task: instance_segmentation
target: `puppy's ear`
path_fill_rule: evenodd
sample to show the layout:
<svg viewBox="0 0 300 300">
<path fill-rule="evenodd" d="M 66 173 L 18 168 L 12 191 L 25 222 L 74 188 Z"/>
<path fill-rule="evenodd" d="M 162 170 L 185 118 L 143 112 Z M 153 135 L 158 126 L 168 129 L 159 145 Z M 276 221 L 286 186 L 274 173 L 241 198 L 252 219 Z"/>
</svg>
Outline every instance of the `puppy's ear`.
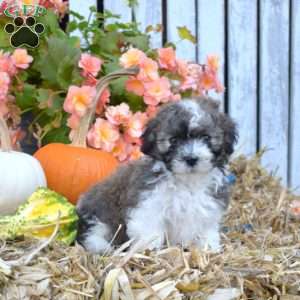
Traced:
<svg viewBox="0 0 300 300">
<path fill-rule="evenodd" d="M 233 152 L 234 150 L 234 146 L 237 142 L 238 138 L 237 127 L 234 121 L 228 116 L 222 113 L 221 116 L 220 120 L 221 124 L 220 124 L 223 129 L 224 134 L 223 143 L 223 150 L 226 154 L 226 156 L 230 156 Z"/>
<path fill-rule="evenodd" d="M 154 118 L 148 123 L 144 132 L 142 136 L 142 142 L 141 151 L 145 154 L 154 157 L 156 157 L 155 153 L 157 152 L 156 149 L 156 144 L 157 134 L 159 130 L 159 123 L 156 118 Z"/>
</svg>

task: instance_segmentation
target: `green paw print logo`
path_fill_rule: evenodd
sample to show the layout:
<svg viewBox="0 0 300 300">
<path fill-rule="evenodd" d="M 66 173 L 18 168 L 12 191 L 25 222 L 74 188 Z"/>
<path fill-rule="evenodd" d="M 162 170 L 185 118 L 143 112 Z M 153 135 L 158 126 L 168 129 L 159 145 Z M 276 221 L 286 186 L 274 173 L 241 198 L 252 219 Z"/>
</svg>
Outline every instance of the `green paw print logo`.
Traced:
<svg viewBox="0 0 300 300">
<path fill-rule="evenodd" d="M 16 48 L 24 45 L 33 48 L 37 47 L 39 44 L 39 35 L 43 33 L 45 29 L 44 25 L 40 23 L 36 23 L 35 17 L 30 16 L 25 18 L 18 16 L 20 17 L 15 17 L 13 23 L 7 23 L 4 29 L 7 33 L 12 35 L 10 37 L 10 42 L 12 46 Z"/>
</svg>

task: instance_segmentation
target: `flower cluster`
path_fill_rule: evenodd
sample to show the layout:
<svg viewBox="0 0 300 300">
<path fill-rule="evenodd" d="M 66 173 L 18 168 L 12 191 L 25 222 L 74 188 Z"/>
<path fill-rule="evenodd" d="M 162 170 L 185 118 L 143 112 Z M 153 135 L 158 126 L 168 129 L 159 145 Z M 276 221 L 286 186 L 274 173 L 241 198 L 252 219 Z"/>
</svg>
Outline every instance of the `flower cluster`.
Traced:
<svg viewBox="0 0 300 300">
<path fill-rule="evenodd" d="M 144 126 L 147 120 L 147 115 L 141 112 L 133 113 L 125 102 L 117 106 L 110 106 L 110 93 L 109 89 L 105 89 L 97 101 L 97 106 L 96 113 L 97 117 L 94 124 L 88 134 L 88 144 L 95 148 L 110 152 L 121 161 L 132 159 L 140 156 L 139 148 L 140 144 L 140 137 L 143 131 Z M 70 86 L 64 104 L 64 110 L 71 114 L 68 120 L 68 126 L 73 129 L 70 134 L 71 139 L 74 132 L 78 127 L 81 119 L 92 105 L 95 100 L 96 92 L 95 86 L 97 82 L 96 77 L 100 71 L 103 61 L 96 57 L 89 54 L 82 54 L 78 65 L 82 70 L 81 74 L 84 78 L 84 84 L 80 87 L 74 86 Z"/>
<path fill-rule="evenodd" d="M 27 50 L 23 49 L 17 49 L 11 54 L 0 51 L 0 116 L 6 119 L 11 119 L 15 125 L 18 123 L 18 109 L 14 102 L 14 96 L 10 94 L 10 89 L 14 79 L 17 78 L 19 72 L 28 68 L 30 64 L 33 60 L 32 56 L 28 55 Z M 16 141 L 16 137 L 20 135 L 20 131 L 16 131 L 12 130 L 12 139 Z"/>
<path fill-rule="evenodd" d="M 106 89 L 97 101 L 96 119 L 87 136 L 88 144 L 95 148 L 110 152 L 120 161 L 123 162 L 140 157 L 141 136 L 148 120 L 154 116 L 160 106 L 168 102 L 180 100 L 182 91 L 189 91 L 194 94 L 203 94 L 212 88 L 221 93 L 223 88 L 218 79 L 217 74 L 219 62 L 216 56 L 209 56 L 205 65 L 192 64 L 177 58 L 174 49 L 169 47 L 158 49 L 155 60 L 149 57 L 139 49 L 131 48 L 120 56 L 120 65 L 125 68 L 139 66 L 139 73 L 135 76 L 130 77 L 125 84 L 126 91 L 139 95 L 145 106 L 145 111 L 133 113 L 126 102 L 116 106 L 109 105 L 110 101 L 110 91 Z M 99 73 L 103 62 L 100 58 L 87 54 L 82 54 L 78 65 L 82 70 L 81 75 L 85 78 L 84 83 L 81 87 L 70 86 L 64 105 L 64 110 L 71 114 L 68 120 L 68 126 L 74 129 L 78 128 L 80 120 L 93 103 L 96 94 L 95 85 L 97 81 L 96 77 Z"/>
<path fill-rule="evenodd" d="M 152 110 L 160 104 L 168 102 L 173 100 L 177 98 L 171 91 L 171 86 L 170 82 L 168 78 L 160 75 L 159 70 L 159 64 L 154 60 L 146 56 L 146 54 L 139 50 L 134 48 L 132 48 L 122 55 L 120 59 L 120 64 L 125 68 L 133 67 L 134 66 L 138 66 L 140 70 L 138 75 L 129 79 L 126 83 L 126 87 L 127 91 L 135 93 L 136 95 L 143 96 L 144 101 L 146 105 L 150 106 Z"/>
<path fill-rule="evenodd" d="M 58 14 L 62 17 L 67 13 L 68 9 L 68 3 L 67 1 L 59 0 L 40 0 L 38 1 L 39 5 L 40 5 L 48 9 L 54 10 L 53 11 L 57 14 Z"/>
<path fill-rule="evenodd" d="M 223 92 L 224 88 L 218 78 L 217 73 L 219 69 L 219 57 L 211 55 L 207 57 L 206 65 L 201 65 L 193 63 L 194 64 L 188 64 L 182 68 L 179 74 L 182 76 L 183 80 L 180 86 L 180 91 L 185 91 L 190 89 L 201 95 L 201 94 L 206 93 L 210 90 L 214 90 L 218 93 Z"/>
<path fill-rule="evenodd" d="M 121 56 L 120 62 L 123 67 L 139 66 L 140 70 L 139 74 L 126 82 L 126 87 L 127 91 L 135 93 L 136 95 L 143 96 L 144 101 L 148 106 L 149 115 L 153 116 L 153 112 L 157 111 L 157 106 L 163 103 L 180 100 L 182 92 L 189 91 L 196 95 L 201 95 L 206 93 L 212 89 L 219 93 L 223 91 L 223 87 L 218 78 L 217 74 L 219 67 L 219 60 L 217 56 L 208 56 L 207 61 L 205 65 L 201 65 L 194 63 L 188 63 L 187 61 L 177 58 L 173 48 L 162 48 L 157 50 L 157 61 L 149 58 L 142 52 L 137 49 L 131 49 Z"/>
</svg>

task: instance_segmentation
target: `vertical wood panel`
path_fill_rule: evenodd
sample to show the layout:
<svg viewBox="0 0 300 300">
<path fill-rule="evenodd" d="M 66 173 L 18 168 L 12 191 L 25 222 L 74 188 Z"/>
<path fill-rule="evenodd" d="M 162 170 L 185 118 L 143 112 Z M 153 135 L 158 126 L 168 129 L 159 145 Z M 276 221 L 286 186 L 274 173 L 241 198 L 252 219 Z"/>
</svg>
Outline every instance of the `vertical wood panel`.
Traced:
<svg viewBox="0 0 300 300">
<path fill-rule="evenodd" d="M 277 175 L 281 177 L 285 184 L 287 180 L 288 135 L 288 127 L 289 77 L 289 1 L 273 0 L 262 0 L 260 3 L 260 28 L 261 32 L 260 47 L 261 62 L 260 65 L 260 80 L 259 84 L 260 98 L 260 146 L 267 146 L 270 150 L 263 156 L 262 160 L 263 164 L 272 170 L 278 165 L 278 170 Z"/>
<path fill-rule="evenodd" d="M 132 18 L 131 8 L 128 7 L 127 2 L 126 0 L 104 0 L 104 8 L 105 10 L 109 10 L 115 14 L 121 15 L 120 16 L 120 22 L 130 22 Z"/>
<path fill-rule="evenodd" d="M 139 6 L 135 9 L 137 21 L 141 24 L 141 29 L 143 32 L 148 25 L 153 25 L 162 24 L 162 0 L 154 0 L 150 1 L 139 1 Z M 160 33 L 155 33 L 151 34 L 151 46 L 155 48 L 158 48 L 162 46 L 162 34 Z"/>
<path fill-rule="evenodd" d="M 224 77 L 225 41 L 225 5 L 224 0 L 198 0 L 198 25 L 197 23 L 198 31 L 198 52 L 199 62 L 204 62 L 208 54 L 214 54 L 219 56 L 221 64 L 220 73 L 220 78 L 222 83 L 224 84 L 225 75 Z M 216 93 L 211 93 L 211 96 L 215 97 L 221 100 L 224 107 L 224 95 L 214 94 Z"/>
<path fill-rule="evenodd" d="M 81 1 L 71 0 L 69 0 L 69 9 L 80 14 L 80 15 L 84 16 L 87 21 L 90 14 L 90 7 L 93 6 L 97 7 L 97 0 L 87 0 L 85 1 L 85 5 L 81 5 L 83 4 L 79 2 Z M 78 30 L 74 30 L 76 31 L 72 32 L 72 35 L 77 36 L 81 36 L 80 31 Z M 71 15 L 70 19 L 72 20 L 73 18 Z"/>
<path fill-rule="evenodd" d="M 190 42 L 185 40 L 179 42 L 180 39 L 177 32 L 177 26 L 186 26 L 192 33 L 194 36 L 196 33 L 196 20 L 195 1 L 193 0 L 186 1 L 178 0 L 169 0 L 167 3 L 167 40 L 176 44 L 177 50 L 176 52 L 178 57 L 192 61 L 196 61 L 196 46 Z"/>
<path fill-rule="evenodd" d="M 85 4 L 83 6 L 81 1 L 71 0 L 69 0 L 69 6 L 70 10 L 71 10 L 78 13 L 83 16 L 84 16 L 87 20 L 90 12 L 90 7 L 93 6 L 97 7 L 97 0 L 85 0 Z"/>
<path fill-rule="evenodd" d="M 256 124 L 257 120 L 257 30 L 257 7 L 256 1 L 235 0 L 229 2 L 228 11 L 228 55 L 228 87 L 229 105 L 229 113 L 235 119 L 238 124 L 239 136 L 239 142 L 237 146 L 237 152 L 252 155 L 256 152 L 257 128 Z"/>
<path fill-rule="evenodd" d="M 300 194 L 300 127 L 300 21 L 300 1 L 296 0 L 292 0 L 292 34 L 291 69 L 291 140 L 290 147 L 291 145 L 290 181 L 291 187 L 294 188 L 298 187 L 297 193 Z"/>
</svg>

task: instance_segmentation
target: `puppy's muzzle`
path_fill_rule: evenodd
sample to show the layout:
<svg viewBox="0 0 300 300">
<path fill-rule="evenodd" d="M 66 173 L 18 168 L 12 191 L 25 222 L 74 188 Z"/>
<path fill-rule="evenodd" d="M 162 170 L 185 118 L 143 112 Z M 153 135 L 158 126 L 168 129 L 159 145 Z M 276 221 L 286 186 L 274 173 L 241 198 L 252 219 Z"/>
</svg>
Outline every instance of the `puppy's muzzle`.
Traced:
<svg viewBox="0 0 300 300">
<path fill-rule="evenodd" d="M 184 157 L 184 160 L 188 166 L 193 167 L 197 164 L 198 160 L 198 159 L 197 157 L 187 156 L 189 157 Z"/>
</svg>

